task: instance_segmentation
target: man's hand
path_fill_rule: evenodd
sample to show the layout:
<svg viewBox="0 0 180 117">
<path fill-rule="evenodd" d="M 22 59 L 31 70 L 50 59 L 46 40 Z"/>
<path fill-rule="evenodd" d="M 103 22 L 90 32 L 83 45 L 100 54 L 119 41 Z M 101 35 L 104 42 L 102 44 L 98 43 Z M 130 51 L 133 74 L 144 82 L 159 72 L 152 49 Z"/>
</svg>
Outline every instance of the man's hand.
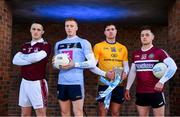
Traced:
<svg viewBox="0 0 180 117">
<path fill-rule="evenodd" d="M 107 71 L 105 77 L 106 77 L 110 80 L 114 80 L 115 76 L 115 72 L 111 70 L 112 71 Z"/>
<path fill-rule="evenodd" d="M 124 72 L 123 71 L 121 76 L 123 81 L 124 80 L 127 78 L 127 74 Z"/>
<path fill-rule="evenodd" d="M 131 99 L 130 95 L 129 90 L 126 89 L 125 94 L 126 95 L 124 95 L 126 100 L 130 100 Z"/>
<path fill-rule="evenodd" d="M 154 88 L 154 90 L 158 91 L 162 91 L 164 86 L 165 85 L 159 82 L 157 83 L 156 84 Z"/>
<path fill-rule="evenodd" d="M 55 60 L 55 56 L 53 56 L 52 59 L 52 64 L 54 65 Z"/>
<path fill-rule="evenodd" d="M 61 69 L 66 70 L 73 68 L 75 65 L 74 61 L 72 59 L 68 59 L 70 60 L 69 64 L 68 64 L 64 66 L 60 66 Z"/>
</svg>

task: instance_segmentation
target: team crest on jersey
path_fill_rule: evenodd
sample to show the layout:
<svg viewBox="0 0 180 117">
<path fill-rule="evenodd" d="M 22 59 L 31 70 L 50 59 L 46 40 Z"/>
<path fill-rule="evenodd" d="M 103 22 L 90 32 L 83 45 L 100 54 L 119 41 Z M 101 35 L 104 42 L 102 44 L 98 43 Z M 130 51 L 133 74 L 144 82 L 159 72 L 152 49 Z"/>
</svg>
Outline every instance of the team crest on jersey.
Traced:
<svg viewBox="0 0 180 117">
<path fill-rule="evenodd" d="M 111 47 L 111 51 L 114 52 L 116 52 L 116 48 L 115 47 Z"/>
<path fill-rule="evenodd" d="M 149 54 L 148 58 L 151 59 L 155 58 L 154 57 L 154 54 L 152 53 L 150 54 Z"/>
<path fill-rule="evenodd" d="M 39 50 L 39 48 L 34 48 L 34 52 L 37 53 Z"/>
<path fill-rule="evenodd" d="M 142 54 L 141 59 L 147 59 L 147 54 Z"/>
</svg>

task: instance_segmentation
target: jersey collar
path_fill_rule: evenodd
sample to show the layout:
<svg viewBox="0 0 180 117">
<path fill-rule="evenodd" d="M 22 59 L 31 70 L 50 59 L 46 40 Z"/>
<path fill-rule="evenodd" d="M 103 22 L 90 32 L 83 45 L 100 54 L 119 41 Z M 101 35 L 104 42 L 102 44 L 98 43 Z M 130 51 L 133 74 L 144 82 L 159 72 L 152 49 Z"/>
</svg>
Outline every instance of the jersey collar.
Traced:
<svg viewBox="0 0 180 117">
<path fill-rule="evenodd" d="M 68 36 L 67 39 L 74 39 L 78 37 L 76 34 L 75 36 L 69 38 Z"/>
<path fill-rule="evenodd" d="M 38 40 L 32 39 L 31 43 L 31 47 L 32 46 L 39 42 L 44 42 L 44 39 L 42 38 Z"/>
<path fill-rule="evenodd" d="M 149 48 L 145 49 L 142 49 L 141 47 L 141 51 L 146 51 L 150 50 L 153 46 L 152 44 Z"/>
<path fill-rule="evenodd" d="M 112 43 L 111 43 L 106 40 L 105 39 L 106 43 L 111 44 L 116 44 L 116 41 Z"/>
</svg>

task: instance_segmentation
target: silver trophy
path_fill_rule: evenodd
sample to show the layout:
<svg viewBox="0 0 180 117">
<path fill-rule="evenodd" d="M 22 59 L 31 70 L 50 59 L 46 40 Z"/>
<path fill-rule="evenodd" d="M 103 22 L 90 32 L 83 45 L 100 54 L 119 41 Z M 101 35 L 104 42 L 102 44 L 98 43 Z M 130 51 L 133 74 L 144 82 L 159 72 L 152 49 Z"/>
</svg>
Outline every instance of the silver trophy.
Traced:
<svg viewBox="0 0 180 117">
<path fill-rule="evenodd" d="M 121 67 L 114 67 L 113 69 L 115 73 L 115 78 L 119 75 L 121 77 L 123 70 L 123 68 Z"/>
</svg>

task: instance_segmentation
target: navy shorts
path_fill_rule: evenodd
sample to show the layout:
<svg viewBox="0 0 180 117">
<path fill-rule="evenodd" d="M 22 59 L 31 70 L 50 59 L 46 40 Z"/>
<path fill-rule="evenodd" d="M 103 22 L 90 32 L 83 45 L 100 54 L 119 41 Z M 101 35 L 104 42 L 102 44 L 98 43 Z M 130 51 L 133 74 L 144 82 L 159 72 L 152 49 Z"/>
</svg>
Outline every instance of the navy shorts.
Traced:
<svg viewBox="0 0 180 117">
<path fill-rule="evenodd" d="M 81 86 L 79 85 L 64 85 L 58 84 L 57 91 L 57 96 L 58 100 L 66 101 L 67 100 L 75 101 L 76 100 L 82 99 L 83 95 L 82 97 Z"/>
<path fill-rule="evenodd" d="M 124 101 L 124 87 L 120 86 L 118 86 L 112 91 L 111 102 L 119 103 L 117 104 L 122 104 Z M 103 85 L 99 85 L 98 88 L 98 92 L 104 91 L 109 87 L 104 85 Z M 99 102 L 104 102 L 104 98 L 97 100 Z"/>
<path fill-rule="evenodd" d="M 136 105 L 143 106 L 151 106 L 153 108 L 158 108 L 164 105 L 165 105 L 165 101 L 164 94 L 160 92 L 161 93 L 137 93 L 136 96 Z"/>
</svg>

